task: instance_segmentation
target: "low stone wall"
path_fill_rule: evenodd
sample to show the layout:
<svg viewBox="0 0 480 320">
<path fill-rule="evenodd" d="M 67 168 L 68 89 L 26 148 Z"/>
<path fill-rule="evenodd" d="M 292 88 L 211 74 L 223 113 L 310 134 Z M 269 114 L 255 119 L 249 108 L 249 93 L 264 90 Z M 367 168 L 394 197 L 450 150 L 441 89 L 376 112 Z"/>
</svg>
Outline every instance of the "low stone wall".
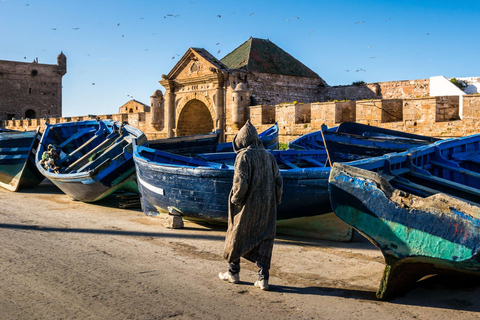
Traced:
<svg viewBox="0 0 480 320">
<path fill-rule="evenodd" d="M 274 106 L 259 105 L 249 107 L 250 120 L 260 133 L 277 121 L 279 128 L 280 141 L 286 143 L 299 136 L 307 133 L 320 130 L 323 124 L 331 127 L 347 121 L 356 122 L 412 133 L 443 138 L 464 136 L 480 132 L 480 94 L 463 96 L 463 116 L 460 120 L 459 97 L 441 97 L 402 99 L 376 99 L 353 101 L 323 102 L 304 104 L 293 103 Z M 100 119 L 112 119 L 121 122 L 125 121 L 143 131 L 149 139 L 167 138 L 163 129 L 157 130 L 151 123 L 151 116 L 149 112 L 141 112 L 132 114 L 99 115 Z M 27 119 L 25 120 L 10 120 L 3 123 L 6 128 L 17 130 L 33 130 L 39 127 L 44 128 L 45 119 Z M 56 123 L 94 119 L 94 115 L 77 117 L 53 118 L 46 119 L 50 123 Z M 239 129 L 235 126 L 227 123 L 226 134 L 226 141 L 231 141 Z"/>
</svg>

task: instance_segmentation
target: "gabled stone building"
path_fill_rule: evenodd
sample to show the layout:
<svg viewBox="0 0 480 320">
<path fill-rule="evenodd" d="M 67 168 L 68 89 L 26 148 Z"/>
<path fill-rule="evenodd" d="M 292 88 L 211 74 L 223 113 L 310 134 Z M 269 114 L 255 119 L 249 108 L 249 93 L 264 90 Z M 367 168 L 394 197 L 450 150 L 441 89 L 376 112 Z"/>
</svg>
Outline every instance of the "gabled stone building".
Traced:
<svg viewBox="0 0 480 320">
<path fill-rule="evenodd" d="M 57 65 L 40 64 L 37 59 L 31 63 L 11 61 L 0 61 L 0 120 L 6 120 L 28 118 L 58 117 L 62 115 L 62 78 L 66 73 L 66 56 L 61 52 L 57 57 Z"/>
<path fill-rule="evenodd" d="M 219 129 L 224 133 L 222 140 L 228 135 L 233 135 L 249 118 L 249 105 L 272 104 L 295 101 L 310 102 L 318 101 L 321 89 L 327 85 L 322 78 L 269 40 L 251 38 L 219 61 L 203 48 L 190 48 L 167 75 L 162 75 L 161 83 L 166 89 L 165 98 L 158 91 L 151 97 L 152 117 L 152 124 L 158 130 L 166 132 L 167 137 L 180 136 L 204 133 Z"/>
<path fill-rule="evenodd" d="M 123 105 L 119 108 L 119 114 L 134 113 L 150 112 L 150 106 L 147 105 L 140 102 L 136 100 L 132 99 Z"/>
</svg>

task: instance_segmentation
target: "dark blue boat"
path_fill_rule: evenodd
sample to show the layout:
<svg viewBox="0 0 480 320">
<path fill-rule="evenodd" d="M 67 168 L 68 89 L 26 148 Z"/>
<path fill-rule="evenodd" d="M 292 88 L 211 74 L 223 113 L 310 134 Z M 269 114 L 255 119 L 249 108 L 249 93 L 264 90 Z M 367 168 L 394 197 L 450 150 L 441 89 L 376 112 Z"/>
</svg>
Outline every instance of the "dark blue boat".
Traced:
<svg viewBox="0 0 480 320">
<path fill-rule="evenodd" d="M 176 137 L 153 140 L 148 140 L 148 145 L 152 148 L 160 151 L 164 151 L 177 154 L 189 156 L 195 155 L 201 153 L 207 153 L 216 152 L 219 143 L 220 129 L 210 133 Z"/>
<path fill-rule="evenodd" d="M 381 283 L 376 296 L 381 299 L 389 299 L 402 292 L 421 278 L 434 274 L 466 274 L 480 276 L 480 134 L 467 137 L 436 142 L 428 146 L 419 147 L 406 152 L 352 162 L 347 165 L 338 163 L 334 164 L 329 179 L 329 187 L 332 206 L 337 216 L 363 234 L 383 252 L 386 265 Z"/>
<path fill-rule="evenodd" d="M 45 178 L 38 170 L 35 165 L 35 154 L 40 138 L 38 131 L 29 131 L 23 132 L 17 131 L 5 130 L 0 133 L 0 186 L 10 191 L 16 191 L 21 188 L 29 188 L 37 186 Z"/>
<path fill-rule="evenodd" d="M 268 150 L 277 150 L 279 147 L 279 128 L 276 122 L 274 125 L 262 132 L 258 135 L 260 140 L 264 146 Z M 219 143 L 216 152 L 233 152 L 233 147 L 232 142 L 227 142 L 225 143 Z M 202 152 L 207 153 L 208 151 Z"/>
<path fill-rule="evenodd" d="M 200 154 L 203 159 L 185 157 L 141 146 L 135 148 L 134 155 L 142 208 L 147 215 L 157 215 L 162 212 L 173 211 L 187 218 L 195 220 L 226 222 L 228 214 L 228 197 L 233 181 L 235 153 Z M 326 154 L 324 150 L 299 151 L 295 150 L 270 151 L 276 158 L 284 183 L 282 203 L 278 207 L 277 231 L 281 233 L 335 240 L 350 241 L 352 235 L 351 228 L 335 217 L 330 207 L 327 183 L 330 168 L 325 168 Z"/>
<path fill-rule="evenodd" d="M 47 126 L 42 136 L 36 156 L 36 164 L 39 171 L 73 199 L 88 202 L 93 202 L 99 200 L 120 189 L 133 191 L 137 190 L 135 179 L 135 167 L 133 161 L 133 149 L 132 142 L 135 141 L 137 145 L 144 145 L 147 140 L 144 134 L 139 129 L 110 120 L 87 120 L 85 121 L 61 123 Z M 50 144 L 57 157 L 48 167 L 42 157 Z"/>
<path fill-rule="evenodd" d="M 289 148 L 306 150 L 322 148 L 326 148 L 329 158 L 329 165 L 338 162 L 347 162 L 360 159 L 375 157 L 394 152 L 401 152 L 416 147 L 432 143 L 440 139 L 435 138 L 386 129 L 357 123 L 348 122 L 344 122 L 336 128 L 327 129 L 327 126 L 322 126 L 322 130 L 311 133 L 300 137 L 294 140 L 289 143 Z"/>
</svg>

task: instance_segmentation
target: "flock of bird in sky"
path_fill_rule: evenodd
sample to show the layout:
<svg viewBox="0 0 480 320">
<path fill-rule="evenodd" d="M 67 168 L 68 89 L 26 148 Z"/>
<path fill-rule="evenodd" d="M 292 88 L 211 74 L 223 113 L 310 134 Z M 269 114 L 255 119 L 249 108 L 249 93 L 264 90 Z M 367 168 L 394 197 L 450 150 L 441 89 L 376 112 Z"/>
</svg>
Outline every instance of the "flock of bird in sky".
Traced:
<svg viewBox="0 0 480 320">
<path fill-rule="evenodd" d="M 181 14 L 174 14 L 170 13 L 163 16 L 164 19 L 175 18 L 179 17 Z M 300 16 L 294 16 L 294 19 L 284 18 L 284 22 L 291 22 L 296 20 L 300 20 Z M 362 20 L 363 21 L 358 21 L 354 22 L 354 25 L 361 25 L 367 22 Z M 354 72 L 366 72 L 366 70 L 362 68 L 357 68 Z M 172 60 L 181 55 L 176 53 L 172 56 Z M 80 27 L 71 27 L 72 30 L 76 31 L 80 29 Z M 56 31 L 59 29 L 56 27 L 52 27 L 51 30 Z M 312 34 L 315 30 L 314 29 L 310 31 L 309 30 L 308 35 Z M 222 16 L 220 13 L 215 16 L 220 19 Z M 251 12 L 248 16 L 253 16 L 256 12 Z M 115 27 L 120 27 L 122 23 L 117 23 Z M 221 53 L 221 49 L 218 49 L 217 54 Z M 194 4 L 196 2 L 191 0 L 190 4 Z M 124 38 L 126 34 L 121 34 L 121 37 Z M 215 45 L 217 46 L 221 44 L 218 41 Z M 370 59 L 377 59 L 373 55 Z M 346 68 L 345 72 L 350 72 L 350 70 Z M 230 15 L 236 14 L 236 12 L 231 12 Z M 386 21 L 390 21 L 391 19 L 387 17 Z M 27 2 L 26 6 L 31 6 Z M 141 17 L 139 19 L 143 20 L 145 18 Z M 431 33 L 426 33 L 427 37 Z M 126 95 L 132 98 L 134 96 Z M 371 48 L 370 44 L 367 48 Z M 146 52 L 150 49 L 145 49 Z M 92 85 L 96 85 L 93 82 Z M 4 1 L 6 0 L 1 0 Z"/>
</svg>

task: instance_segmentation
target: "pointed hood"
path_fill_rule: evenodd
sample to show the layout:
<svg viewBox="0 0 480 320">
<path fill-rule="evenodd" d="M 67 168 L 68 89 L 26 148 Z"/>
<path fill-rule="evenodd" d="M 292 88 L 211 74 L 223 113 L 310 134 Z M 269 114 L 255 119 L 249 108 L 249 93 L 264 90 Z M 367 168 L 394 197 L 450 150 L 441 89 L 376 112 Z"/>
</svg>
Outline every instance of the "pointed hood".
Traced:
<svg viewBox="0 0 480 320">
<path fill-rule="evenodd" d="M 234 137 L 232 142 L 234 151 L 238 153 L 243 149 L 250 147 L 257 148 L 263 148 L 263 145 L 260 140 L 256 128 L 250 123 L 249 119 L 245 124 Z"/>
</svg>

